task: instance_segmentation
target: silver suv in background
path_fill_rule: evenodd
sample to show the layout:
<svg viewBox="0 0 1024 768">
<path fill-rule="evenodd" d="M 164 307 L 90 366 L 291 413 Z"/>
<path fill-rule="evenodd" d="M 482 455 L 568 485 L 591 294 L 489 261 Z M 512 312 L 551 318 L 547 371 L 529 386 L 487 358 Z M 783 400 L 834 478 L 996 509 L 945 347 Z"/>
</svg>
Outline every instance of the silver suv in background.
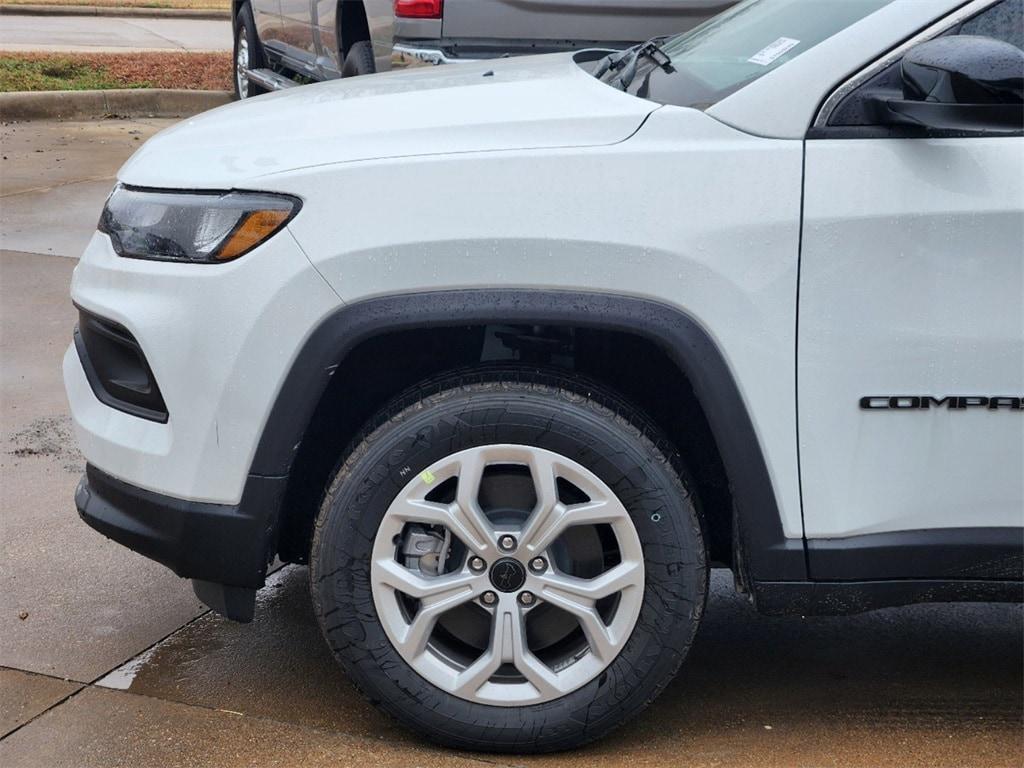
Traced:
<svg viewBox="0 0 1024 768">
<path fill-rule="evenodd" d="M 734 0 L 536 0 L 395 0 L 394 41 L 392 64 L 395 68 L 426 63 L 434 64 L 513 55 L 526 55 L 593 47 L 622 48 L 658 36 L 682 33 L 731 6 Z"/>
<path fill-rule="evenodd" d="M 733 4 L 734 0 L 468 0 L 238 0 L 233 0 L 235 88 L 239 98 L 307 83 L 376 72 L 391 68 L 512 55 L 551 52 L 598 46 L 620 48 L 658 36 L 684 32 Z"/>
</svg>

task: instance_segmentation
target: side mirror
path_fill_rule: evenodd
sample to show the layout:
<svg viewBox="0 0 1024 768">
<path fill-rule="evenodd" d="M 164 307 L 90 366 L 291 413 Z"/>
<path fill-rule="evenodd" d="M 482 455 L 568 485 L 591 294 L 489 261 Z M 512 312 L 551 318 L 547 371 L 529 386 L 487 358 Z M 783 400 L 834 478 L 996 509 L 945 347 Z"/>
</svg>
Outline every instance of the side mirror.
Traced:
<svg viewBox="0 0 1024 768">
<path fill-rule="evenodd" d="M 1011 44 L 986 37 L 965 35 L 941 37 L 919 44 L 908 51 L 901 63 L 903 99 L 880 99 L 878 104 L 881 122 L 894 125 L 908 125 L 941 130 L 995 132 L 1015 132 L 1024 130 L 1024 51 Z"/>
</svg>

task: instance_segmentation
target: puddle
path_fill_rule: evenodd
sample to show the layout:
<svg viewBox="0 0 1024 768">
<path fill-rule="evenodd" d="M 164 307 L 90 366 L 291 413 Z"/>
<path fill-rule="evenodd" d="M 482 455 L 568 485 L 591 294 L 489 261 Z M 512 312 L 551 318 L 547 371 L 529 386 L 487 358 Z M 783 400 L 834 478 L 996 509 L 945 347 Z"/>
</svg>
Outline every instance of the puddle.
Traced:
<svg viewBox="0 0 1024 768">
<path fill-rule="evenodd" d="M 158 698 L 374 738 L 386 733 L 390 740 L 416 742 L 362 697 L 329 652 L 314 618 L 308 588 L 308 571 L 305 567 L 287 566 L 269 576 L 267 586 L 258 593 L 255 620 L 249 625 L 235 623 L 208 612 L 104 677 L 96 685 Z"/>
<path fill-rule="evenodd" d="M 138 672 L 149 663 L 156 651 L 155 647 L 146 651 L 108 674 L 95 683 L 97 686 L 119 690 L 129 690 Z"/>
</svg>

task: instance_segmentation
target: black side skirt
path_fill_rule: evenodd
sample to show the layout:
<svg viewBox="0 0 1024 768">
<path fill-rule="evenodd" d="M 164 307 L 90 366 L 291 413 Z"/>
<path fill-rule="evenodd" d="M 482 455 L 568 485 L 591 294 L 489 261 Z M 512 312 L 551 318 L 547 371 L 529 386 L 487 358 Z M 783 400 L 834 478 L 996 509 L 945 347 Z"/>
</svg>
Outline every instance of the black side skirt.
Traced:
<svg viewBox="0 0 1024 768">
<path fill-rule="evenodd" d="M 909 579 L 905 580 L 842 582 L 758 582 L 753 585 L 753 599 L 758 612 L 767 615 L 849 615 L 882 608 L 908 605 L 918 603 L 955 602 L 1024 602 L 1024 582 L 1016 580 L 934 580 Z"/>
<path fill-rule="evenodd" d="M 856 613 L 880 608 L 927 602 L 1024 602 L 1024 528 L 1012 527 L 934 529 L 863 535 L 836 539 L 809 539 L 806 543 L 811 581 L 756 581 L 751 589 L 758 611 L 769 614 L 834 615 Z"/>
<path fill-rule="evenodd" d="M 980 527 L 931 529 L 862 535 L 835 539 L 807 539 L 807 548 L 810 578 L 815 581 L 848 581 L 893 579 L 1020 580 L 1024 571 L 1024 527 Z"/>
</svg>

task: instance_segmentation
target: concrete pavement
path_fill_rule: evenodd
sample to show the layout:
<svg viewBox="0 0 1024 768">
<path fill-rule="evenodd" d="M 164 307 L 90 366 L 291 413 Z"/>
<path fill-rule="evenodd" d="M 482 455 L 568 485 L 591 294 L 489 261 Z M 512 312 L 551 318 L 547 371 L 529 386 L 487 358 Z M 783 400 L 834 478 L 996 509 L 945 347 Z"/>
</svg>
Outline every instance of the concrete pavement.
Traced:
<svg viewBox="0 0 1024 768">
<path fill-rule="evenodd" d="M 102 52 L 175 51 L 227 51 L 232 49 L 233 39 L 230 20 L 212 20 L 106 17 L 48 17 L 5 14 L 0 25 L 0 50 L 20 51 Z"/>
<path fill-rule="evenodd" d="M 67 123 L 40 121 L 0 124 L 0 143 L 3 158 L 0 162 L 0 249 L 78 257 L 92 235 L 104 202 L 114 183 L 117 170 L 142 142 L 158 131 L 177 121 L 167 119 L 107 120 Z"/>
<path fill-rule="evenodd" d="M 106 121 L 90 124 L 35 124 L 3 128 L 0 197 L 1 235 L 37 253 L 0 252 L 0 588 L 0 766 L 21 766 L 368 766 L 607 768 L 628 764 L 650 768 L 695 766 L 1006 767 L 1024 764 L 1024 609 L 1014 605 L 937 605 L 885 610 L 848 618 L 759 617 L 732 590 L 729 574 L 716 572 L 703 626 L 683 672 L 642 717 L 605 740 L 573 754 L 535 757 L 460 754 L 431 747 L 397 726 L 362 698 L 330 656 L 312 616 L 304 568 L 286 567 L 261 591 L 254 624 L 234 624 L 203 610 L 184 580 L 92 532 L 75 515 L 71 494 L 82 466 L 67 420 L 58 368 L 76 316 L 66 294 L 74 259 L 42 255 L 55 242 L 58 252 L 76 256 L 72 241 L 90 234 L 117 165 L 164 121 Z M 7 218 L 9 206 L 21 199 L 18 215 Z"/>
<path fill-rule="evenodd" d="M 0 4 L 0 15 L 69 16 L 145 17 L 150 18 L 219 19 L 231 19 L 231 14 L 229 8 L 176 8 L 152 5 L 153 7 L 124 5 L 48 5 L 44 3 L 16 3 L 6 2 Z"/>
<path fill-rule="evenodd" d="M 1018 767 L 1024 757 L 1021 732 L 1021 612 L 1017 606 L 922 606 L 833 619 L 767 618 L 758 616 L 733 593 L 728 573 L 716 573 L 706 618 L 690 658 L 680 675 L 641 718 L 599 743 L 570 754 L 535 757 L 464 754 L 433 748 L 406 732 L 365 701 L 329 656 L 310 610 L 305 568 L 282 570 L 261 595 L 255 624 L 237 625 L 207 613 L 92 686 L 82 688 L 0 742 L 0 764 L 7 766 L 220 766 L 243 765 L 524 766 L 542 768 L 614 768 L 628 763 L 654 768 L 836 766 L 847 768 Z"/>
<path fill-rule="evenodd" d="M 0 669 L 0 739 L 6 735 L 67 698 L 82 688 L 81 684 L 13 669 Z"/>
<path fill-rule="evenodd" d="M 203 611 L 188 585 L 163 568 L 96 535 L 88 535 L 74 510 L 73 494 L 84 465 L 75 443 L 60 380 L 60 364 L 78 314 L 67 296 L 74 260 L 6 251 L 0 252 L 0 431 L 0 574 L 0 665 L 87 684 L 163 638 Z M 50 212 L 58 227 L 59 212 Z"/>
</svg>

